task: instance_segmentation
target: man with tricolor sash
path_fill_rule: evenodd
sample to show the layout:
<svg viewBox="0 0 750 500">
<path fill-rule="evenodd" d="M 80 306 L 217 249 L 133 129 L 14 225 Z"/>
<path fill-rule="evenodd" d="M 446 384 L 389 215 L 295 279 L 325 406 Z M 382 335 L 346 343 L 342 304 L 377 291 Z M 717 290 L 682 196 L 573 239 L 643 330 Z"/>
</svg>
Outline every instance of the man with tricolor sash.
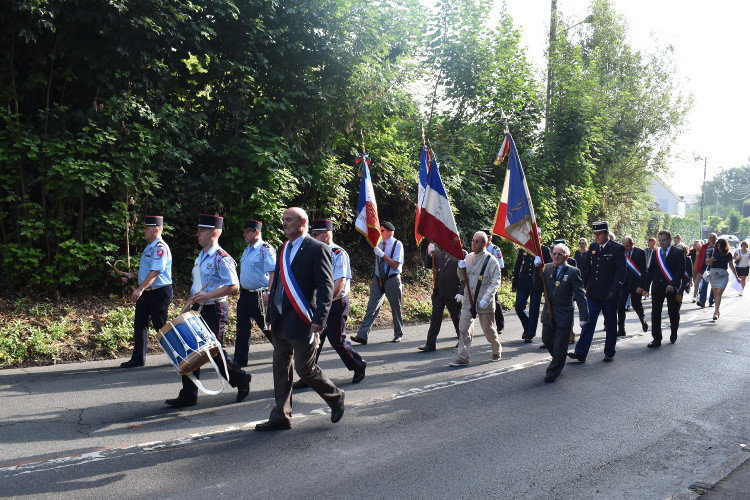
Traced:
<svg viewBox="0 0 750 500">
<path fill-rule="evenodd" d="M 672 237 L 669 231 L 663 230 L 658 233 L 659 248 L 654 250 L 651 265 L 641 282 L 637 292 L 646 295 L 651 286 L 652 306 L 652 332 L 653 340 L 647 347 L 659 347 L 662 341 L 661 320 L 663 306 L 665 299 L 667 303 L 671 331 L 670 342 L 675 344 L 680 320 L 680 301 L 678 293 L 685 273 L 685 256 L 683 250 L 672 245 Z"/>
<path fill-rule="evenodd" d="M 642 303 L 642 295 L 636 292 L 646 272 L 646 255 L 644 250 L 635 246 L 632 237 L 627 236 L 623 238 L 622 243 L 625 248 L 626 268 L 625 278 L 623 283 L 623 287 L 618 304 L 618 336 L 626 336 L 625 328 L 626 306 L 628 298 L 630 298 L 632 308 L 637 314 L 644 332 L 648 331 L 648 325 L 645 320 L 645 315 Z"/>
<path fill-rule="evenodd" d="M 325 327 L 331 307 L 334 281 L 329 246 L 308 236 L 308 214 L 299 207 L 291 207 L 284 212 L 282 220 L 283 229 L 287 240 L 277 251 L 277 260 L 270 292 L 269 315 L 270 331 L 273 347 L 273 370 L 275 405 L 267 422 L 256 425 L 256 431 L 286 430 L 291 428 L 293 378 L 292 363 L 301 380 L 318 393 L 331 408 L 331 420 L 334 424 L 342 418 L 344 411 L 344 391 L 336 387 L 323 373 L 315 361 L 321 334 Z"/>
</svg>

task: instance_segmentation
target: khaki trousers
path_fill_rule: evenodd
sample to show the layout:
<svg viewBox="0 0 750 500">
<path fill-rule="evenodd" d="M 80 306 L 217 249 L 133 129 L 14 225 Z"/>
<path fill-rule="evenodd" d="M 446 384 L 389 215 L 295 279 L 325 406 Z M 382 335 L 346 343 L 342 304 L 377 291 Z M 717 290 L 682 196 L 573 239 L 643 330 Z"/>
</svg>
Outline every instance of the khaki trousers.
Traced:
<svg viewBox="0 0 750 500">
<path fill-rule="evenodd" d="M 470 358 L 470 351 L 473 334 L 474 320 L 471 315 L 468 305 L 462 308 L 459 324 L 459 343 L 457 355 L 458 360 L 464 362 L 468 362 Z M 502 350 L 495 325 L 495 315 L 493 311 L 487 312 L 478 312 L 477 319 L 485 337 L 491 345 L 493 356 L 499 356 Z"/>
</svg>

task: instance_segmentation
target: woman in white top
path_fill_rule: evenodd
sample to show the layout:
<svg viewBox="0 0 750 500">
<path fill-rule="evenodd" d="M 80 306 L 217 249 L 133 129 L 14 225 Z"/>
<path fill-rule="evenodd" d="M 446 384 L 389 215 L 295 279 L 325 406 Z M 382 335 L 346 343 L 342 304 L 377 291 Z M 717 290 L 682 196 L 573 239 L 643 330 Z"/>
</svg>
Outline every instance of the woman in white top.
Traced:
<svg viewBox="0 0 750 500">
<path fill-rule="evenodd" d="M 737 273 L 738 280 L 742 286 L 743 290 L 745 286 L 747 276 L 750 269 L 750 250 L 748 250 L 748 242 L 746 240 L 741 243 L 740 249 L 736 250 L 733 257 L 736 263 L 735 265 Z"/>
</svg>

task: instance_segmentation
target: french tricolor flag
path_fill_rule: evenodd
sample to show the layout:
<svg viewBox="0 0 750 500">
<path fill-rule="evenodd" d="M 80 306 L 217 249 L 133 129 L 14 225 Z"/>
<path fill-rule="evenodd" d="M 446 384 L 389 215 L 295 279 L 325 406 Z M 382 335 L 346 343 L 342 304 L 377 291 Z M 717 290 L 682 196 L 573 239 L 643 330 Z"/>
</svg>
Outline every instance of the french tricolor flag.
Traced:
<svg viewBox="0 0 750 500">
<path fill-rule="evenodd" d="M 461 242 L 451 207 L 440 176 L 438 165 L 433 158 L 430 166 L 421 207 L 418 231 L 425 237 L 429 238 L 449 254 L 460 260 L 464 258 Z"/>
</svg>

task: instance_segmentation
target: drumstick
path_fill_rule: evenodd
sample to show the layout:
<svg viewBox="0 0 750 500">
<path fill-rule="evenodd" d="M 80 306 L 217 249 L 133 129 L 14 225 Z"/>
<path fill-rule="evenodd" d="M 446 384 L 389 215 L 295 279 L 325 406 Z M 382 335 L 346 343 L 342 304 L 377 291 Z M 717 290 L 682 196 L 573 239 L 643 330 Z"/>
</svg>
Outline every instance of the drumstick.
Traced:
<svg viewBox="0 0 750 500">
<path fill-rule="evenodd" d="M 190 297 L 181 310 L 179 314 L 182 314 L 188 311 L 192 306 L 194 302 L 193 296 Z M 209 283 L 205 283 L 201 288 L 199 292 L 204 290 L 208 284 Z"/>
</svg>

